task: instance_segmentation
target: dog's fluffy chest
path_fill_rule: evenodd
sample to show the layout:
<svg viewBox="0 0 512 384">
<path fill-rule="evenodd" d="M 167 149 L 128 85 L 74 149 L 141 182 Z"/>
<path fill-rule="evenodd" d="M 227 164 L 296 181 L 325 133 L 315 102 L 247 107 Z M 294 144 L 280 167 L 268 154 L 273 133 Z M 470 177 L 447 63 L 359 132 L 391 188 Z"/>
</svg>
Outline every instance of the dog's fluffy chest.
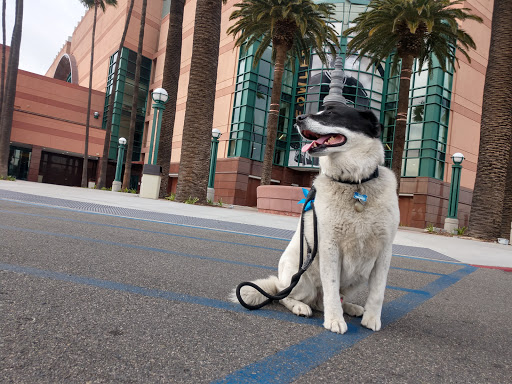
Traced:
<svg viewBox="0 0 512 384">
<path fill-rule="evenodd" d="M 361 185 L 344 184 L 321 175 L 315 180 L 316 196 L 315 202 L 320 236 L 324 233 L 335 238 L 343 253 L 349 253 L 353 256 L 367 255 L 369 248 L 373 248 L 388 242 L 393 233 L 391 229 L 396 221 L 392 212 L 386 208 L 387 189 L 377 179 Z M 367 195 L 367 200 L 362 211 L 358 212 L 355 208 L 356 199 L 354 197 L 355 192 Z"/>
</svg>

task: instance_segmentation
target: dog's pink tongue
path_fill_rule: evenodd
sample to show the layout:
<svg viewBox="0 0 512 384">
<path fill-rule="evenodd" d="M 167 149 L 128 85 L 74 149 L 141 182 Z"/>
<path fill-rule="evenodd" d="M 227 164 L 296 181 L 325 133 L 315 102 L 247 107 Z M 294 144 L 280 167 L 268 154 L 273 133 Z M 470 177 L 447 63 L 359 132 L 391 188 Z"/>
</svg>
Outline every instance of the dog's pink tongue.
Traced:
<svg viewBox="0 0 512 384">
<path fill-rule="evenodd" d="M 317 145 L 321 145 L 322 144 L 330 138 L 332 136 L 326 135 L 328 136 L 323 136 L 316 140 L 304 145 L 301 150 L 302 152 L 306 152 L 312 147 L 314 143 L 317 143 Z"/>
</svg>

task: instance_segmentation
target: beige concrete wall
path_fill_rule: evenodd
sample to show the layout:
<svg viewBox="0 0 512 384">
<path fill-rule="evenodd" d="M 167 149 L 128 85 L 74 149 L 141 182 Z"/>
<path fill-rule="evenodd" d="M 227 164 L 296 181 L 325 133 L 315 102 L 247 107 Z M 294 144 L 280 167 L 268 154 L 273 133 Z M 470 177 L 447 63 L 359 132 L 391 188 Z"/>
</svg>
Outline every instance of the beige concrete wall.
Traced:
<svg viewBox="0 0 512 384">
<path fill-rule="evenodd" d="M 223 7 L 222 12 L 221 37 L 219 48 L 219 63 L 218 67 L 214 118 L 212 127 L 220 130 L 222 134 L 219 145 L 218 158 L 227 158 L 227 147 L 236 77 L 236 71 L 238 59 L 238 49 L 233 50 L 234 45 L 232 37 L 227 36 L 225 32 L 230 27 L 229 17 L 237 0 L 227 1 Z M 174 132 L 171 163 L 180 162 L 180 155 L 188 87 L 190 74 L 190 67 L 192 55 L 194 22 L 197 0 L 188 0 L 185 5 L 183 24 L 183 37 L 181 57 L 181 65 Z M 167 39 L 168 15 L 162 21 L 162 26 L 156 59 L 154 80 L 151 89 L 161 86 L 163 77 L 163 65 L 165 58 L 165 50 Z M 152 116 L 148 116 L 147 123 L 151 128 Z M 151 137 L 148 133 L 147 140 Z M 146 141 L 146 147 L 150 142 Z"/>
<path fill-rule="evenodd" d="M 124 28 L 128 10 L 129 0 L 118 0 L 118 7 L 107 7 L 104 14 L 99 8 L 97 16 L 93 73 L 93 89 L 105 91 L 110 56 L 118 50 L 120 41 Z M 92 8 L 86 13 L 73 32 L 70 47 L 66 53 L 73 55 L 76 60 L 78 68 L 78 84 L 82 86 L 88 86 L 91 48 L 91 40 L 94 12 Z M 143 55 L 152 59 L 156 53 L 160 34 L 160 28 L 162 5 L 162 1 L 148 1 L 147 16 L 144 42 Z M 137 50 L 142 0 L 135 0 L 135 3 L 126 39 L 125 46 L 130 49 Z M 63 52 L 61 50 L 45 75 L 52 78 Z"/>
<path fill-rule="evenodd" d="M 474 21 L 468 20 L 461 23 L 461 27 L 472 36 L 477 46 L 476 51 L 470 51 L 471 63 L 459 52 L 457 56 L 460 66 L 454 75 L 453 88 L 447 148 L 447 166 L 444 178 L 446 182 L 451 182 L 451 157 L 453 153 L 460 152 L 465 155 L 461 180 L 461 186 L 472 189 L 475 181 L 479 146 L 481 112 L 483 100 L 483 94 L 490 42 L 493 0 L 466 0 L 462 6 L 472 9 L 474 13 L 483 18 L 484 22 L 480 24 Z"/>
</svg>

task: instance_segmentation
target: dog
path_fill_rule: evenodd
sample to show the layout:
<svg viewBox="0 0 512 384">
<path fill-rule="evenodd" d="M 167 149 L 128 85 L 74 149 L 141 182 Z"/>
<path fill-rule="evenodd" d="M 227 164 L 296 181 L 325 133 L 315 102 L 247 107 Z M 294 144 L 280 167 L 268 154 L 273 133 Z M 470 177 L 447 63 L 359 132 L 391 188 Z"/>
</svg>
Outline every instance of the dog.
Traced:
<svg viewBox="0 0 512 384">
<path fill-rule="evenodd" d="M 314 157 L 319 157 L 320 172 L 313 182 L 316 193 L 314 204 L 317 219 L 318 255 L 287 298 L 280 300 L 283 305 L 296 315 L 309 317 L 313 310 L 324 311 L 324 327 L 330 331 L 343 334 L 348 330 L 343 315 L 362 316 L 361 324 L 375 332 L 381 329 L 381 314 L 388 271 L 392 254 L 392 245 L 399 223 L 399 214 L 396 178 L 393 172 L 384 166 L 384 149 L 380 140 L 381 126 L 373 112 L 341 105 L 328 107 L 319 113 L 297 116 L 295 126 L 304 139 L 313 140 L 301 149 Z M 252 282 L 273 295 L 289 286 L 291 278 L 299 269 L 300 224 L 279 260 L 278 277 L 274 276 Z M 239 293 L 246 303 L 254 305 L 261 303 L 265 298 L 253 288 L 244 286 Z M 314 235 L 313 214 L 310 210 L 303 213 L 305 240 L 312 247 Z M 349 302 L 354 294 L 367 282 L 369 287 L 369 293 L 364 307 Z M 233 293 L 230 300 L 237 301 Z"/>
</svg>

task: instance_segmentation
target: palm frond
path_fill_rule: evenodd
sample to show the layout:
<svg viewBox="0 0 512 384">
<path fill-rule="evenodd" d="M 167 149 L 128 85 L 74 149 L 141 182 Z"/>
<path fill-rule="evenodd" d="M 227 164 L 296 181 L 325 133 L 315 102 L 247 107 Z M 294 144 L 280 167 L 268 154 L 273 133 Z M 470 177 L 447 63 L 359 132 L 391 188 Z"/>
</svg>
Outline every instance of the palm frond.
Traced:
<svg viewBox="0 0 512 384">
<path fill-rule="evenodd" d="M 446 70 L 446 62 L 452 63 L 452 48 L 455 47 L 470 61 L 468 50 L 477 48 L 474 41 L 459 25 L 459 21 L 470 20 L 482 22 L 481 18 L 473 13 L 467 8 L 454 8 L 465 4 L 463 0 L 372 0 L 369 5 L 367 11 L 360 14 L 354 20 L 354 25 L 344 32 L 344 36 L 351 38 L 347 46 L 348 53 L 360 56 L 369 56 L 372 65 L 396 53 L 392 62 L 392 67 L 396 70 L 400 58 L 410 55 L 418 59 L 420 64 L 427 63 L 430 73 L 433 63 L 431 56 L 435 55 L 439 60 L 443 69 Z"/>
<path fill-rule="evenodd" d="M 339 43 L 333 24 L 328 21 L 334 17 L 334 5 L 327 3 L 317 4 L 312 0 L 244 0 L 234 5 L 238 9 L 234 10 L 228 19 L 236 21 L 227 31 L 235 40 L 235 46 L 259 44 L 254 56 L 254 65 L 256 65 L 263 55 L 266 49 L 272 46 L 272 57 L 275 61 L 276 54 L 275 47 L 280 44 L 285 44 L 287 52 L 287 62 L 294 71 L 295 58 L 305 53 L 308 59 L 310 48 L 316 50 L 320 59 L 326 63 L 327 57 L 324 52 L 324 48 L 334 54 Z"/>
</svg>

